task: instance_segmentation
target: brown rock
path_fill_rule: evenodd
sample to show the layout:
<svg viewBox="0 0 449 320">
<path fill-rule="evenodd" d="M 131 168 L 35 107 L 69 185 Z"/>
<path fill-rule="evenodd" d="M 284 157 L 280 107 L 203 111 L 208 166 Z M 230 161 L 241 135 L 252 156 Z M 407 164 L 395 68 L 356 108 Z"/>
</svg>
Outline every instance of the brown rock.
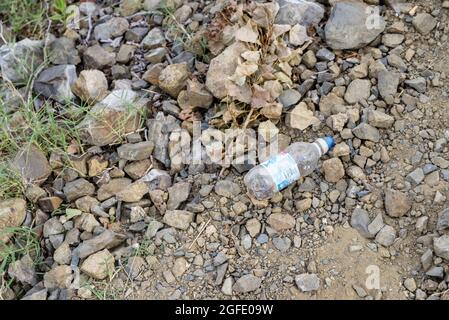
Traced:
<svg viewBox="0 0 449 320">
<path fill-rule="evenodd" d="M 52 269 L 44 274 L 44 286 L 48 289 L 55 289 L 57 288 L 62 289 L 66 289 L 70 287 L 73 278 L 72 271 L 70 266 L 62 265 L 64 266 L 57 266 Z"/>
<path fill-rule="evenodd" d="M 389 189 L 385 191 L 385 207 L 386 211 L 389 216 L 397 218 L 401 217 L 407 213 L 411 208 L 411 201 L 409 197 L 405 193 L 398 191 Z"/>
<path fill-rule="evenodd" d="M 108 83 L 104 73 L 98 70 L 82 70 L 78 78 L 72 86 L 72 90 L 75 95 L 79 97 L 83 101 L 92 104 L 96 103 L 100 101 L 106 96 L 108 88 Z"/>
<path fill-rule="evenodd" d="M 12 198 L 0 202 L 0 242 L 6 243 L 10 240 L 11 234 L 7 232 L 5 232 L 4 228 L 15 227 L 20 226 L 23 222 L 26 216 L 26 203 L 23 199 L 17 198 Z"/>
<path fill-rule="evenodd" d="M 158 81 L 159 83 L 159 87 L 173 97 L 176 98 L 180 92 L 185 86 L 188 78 L 189 72 L 188 67 L 186 63 L 180 63 L 178 64 L 173 64 L 169 65 L 160 73 Z"/>
<path fill-rule="evenodd" d="M 296 222 L 293 216 L 289 215 L 290 214 L 277 213 L 273 213 L 268 217 L 267 222 L 271 227 L 277 231 L 281 231 L 290 229 L 294 227 Z"/>
<path fill-rule="evenodd" d="M 54 196 L 52 197 L 48 197 L 40 198 L 38 201 L 39 207 L 45 212 L 51 213 L 52 212 L 59 208 L 63 201 L 61 198 Z"/>
<path fill-rule="evenodd" d="M 119 201 L 130 202 L 136 202 L 142 199 L 143 196 L 149 192 L 149 188 L 145 182 L 135 182 L 128 186 L 124 189 L 117 193 L 116 196 Z"/>
<path fill-rule="evenodd" d="M 114 272 L 114 264 L 115 260 L 111 253 L 106 249 L 96 253 L 88 257 L 81 265 L 80 270 L 88 275 L 93 278 L 99 280 L 103 280 Z"/>
<path fill-rule="evenodd" d="M 37 146 L 33 145 L 29 145 L 18 152 L 12 164 L 27 183 L 31 183 L 35 184 L 40 185 L 48 178 L 51 173 L 51 169 L 46 157 L 43 153 Z"/>
<path fill-rule="evenodd" d="M 132 182 L 130 179 L 126 178 L 115 178 L 117 179 L 113 179 L 109 182 L 101 186 L 98 190 L 97 194 L 97 198 L 99 201 L 103 201 L 116 195 L 121 191 L 128 187 L 131 183 Z"/>
<path fill-rule="evenodd" d="M 345 173 L 345 171 L 342 163 L 340 159 L 338 158 L 330 158 L 332 159 L 325 160 L 323 163 L 323 168 L 325 176 L 326 181 L 334 183 L 338 182 L 338 181 L 344 177 Z"/>
</svg>

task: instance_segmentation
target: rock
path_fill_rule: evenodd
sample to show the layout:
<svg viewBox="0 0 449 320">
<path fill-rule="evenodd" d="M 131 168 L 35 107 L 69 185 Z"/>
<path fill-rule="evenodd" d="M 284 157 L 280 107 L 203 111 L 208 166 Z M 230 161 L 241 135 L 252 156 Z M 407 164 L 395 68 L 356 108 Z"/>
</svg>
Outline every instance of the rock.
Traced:
<svg viewBox="0 0 449 320">
<path fill-rule="evenodd" d="M 401 44 L 404 41 L 405 37 L 403 34 L 391 33 L 387 34 L 384 34 L 382 37 L 382 43 L 386 46 L 392 48 L 394 48 Z"/>
<path fill-rule="evenodd" d="M 129 186 L 131 184 L 131 180 L 127 178 L 116 178 L 114 179 L 113 179 L 109 182 L 105 184 L 101 185 L 97 192 L 97 198 L 99 201 L 103 201 L 117 195 L 119 193 L 123 190 L 126 190 Z"/>
<path fill-rule="evenodd" d="M 73 100 L 74 96 L 70 88 L 77 78 L 76 71 L 76 67 L 73 65 L 57 65 L 44 70 L 40 73 L 34 83 L 34 89 L 38 94 L 43 96 L 47 98 L 51 98 L 61 103 L 65 103 Z"/>
<path fill-rule="evenodd" d="M 335 58 L 335 54 L 331 51 L 326 48 L 321 48 L 321 49 L 317 51 L 316 56 L 319 60 L 326 61 L 333 61 Z"/>
<path fill-rule="evenodd" d="M 163 31 L 159 28 L 156 27 L 151 29 L 142 41 L 141 44 L 145 49 L 152 49 L 165 46 L 166 42 Z"/>
<path fill-rule="evenodd" d="M 308 127 L 312 125 L 317 124 L 320 122 L 318 118 L 314 117 L 313 111 L 309 110 L 307 105 L 305 102 L 301 102 L 293 109 L 287 115 L 285 121 L 288 126 L 295 129 L 304 130 Z"/>
<path fill-rule="evenodd" d="M 178 257 L 174 262 L 173 269 L 172 267 L 172 272 L 175 277 L 179 278 L 186 272 L 189 267 L 189 263 L 187 261 L 184 257 Z"/>
<path fill-rule="evenodd" d="M 64 194 L 69 202 L 71 202 L 75 200 L 84 196 L 91 195 L 95 193 L 95 186 L 83 178 L 79 178 L 66 184 L 63 189 Z"/>
<path fill-rule="evenodd" d="M 407 213 L 411 208 L 411 201 L 406 193 L 390 189 L 385 191 L 385 207 L 387 214 L 391 217 L 397 218 L 401 217 Z"/>
<path fill-rule="evenodd" d="M 55 251 L 53 257 L 54 261 L 59 264 L 62 265 L 69 264 L 71 260 L 71 250 L 69 245 L 67 242 L 63 242 Z"/>
<path fill-rule="evenodd" d="M 61 198 L 57 197 L 53 196 L 55 197 L 43 197 L 38 200 L 39 207 L 45 212 L 51 213 L 59 208 L 63 201 Z"/>
<path fill-rule="evenodd" d="M 442 279 L 444 276 L 444 268 L 442 267 L 432 266 L 426 273 L 426 275 L 430 277 L 434 277 L 440 279 Z"/>
<path fill-rule="evenodd" d="M 260 286 L 262 282 L 263 281 L 259 278 L 251 274 L 248 274 L 241 277 L 237 280 L 233 286 L 233 291 L 237 293 L 246 293 L 251 292 L 257 290 Z"/>
<path fill-rule="evenodd" d="M 228 95 L 228 92 L 226 88 L 224 79 L 226 79 L 234 74 L 237 64 L 238 59 L 243 52 L 247 51 L 246 46 L 241 42 L 235 42 L 229 46 L 218 56 L 211 60 L 208 71 L 206 77 L 206 85 L 209 91 L 217 98 L 222 99 Z"/>
<path fill-rule="evenodd" d="M 232 289 L 234 282 L 232 277 L 229 277 L 224 280 L 223 285 L 221 291 L 224 295 L 230 296 L 234 293 L 232 293 Z"/>
<path fill-rule="evenodd" d="M 81 100 L 90 104 L 94 104 L 102 100 L 107 94 L 108 87 L 108 83 L 104 73 L 98 70 L 82 70 L 77 80 L 73 83 L 72 88 L 73 93 L 81 99 Z"/>
<path fill-rule="evenodd" d="M 159 47 L 148 51 L 148 52 L 145 56 L 145 60 L 153 64 L 160 63 L 164 61 L 166 57 L 167 53 L 167 49 L 163 47 Z"/>
<path fill-rule="evenodd" d="M 17 154 L 14 159 L 12 163 L 13 168 L 20 174 L 23 180 L 27 183 L 35 184 L 40 185 L 50 176 L 51 172 L 51 168 L 47 159 L 43 152 L 39 148 L 33 144 L 31 144 L 22 148 Z"/>
<path fill-rule="evenodd" d="M 327 45 L 334 49 L 344 50 L 349 49 L 356 49 L 361 48 L 367 45 L 377 38 L 377 36 L 384 31 L 386 24 L 382 16 L 379 16 L 379 19 L 375 19 L 374 24 L 378 23 L 378 25 L 370 25 L 369 20 L 370 10 L 367 10 L 367 5 L 359 2 L 336 2 L 332 8 L 329 20 L 327 22 L 325 28 L 325 37 Z"/>
<path fill-rule="evenodd" d="M 124 167 L 124 170 L 129 177 L 134 180 L 140 179 L 141 178 L 147 173 L 149 168 L 151 167 L 152 163 L 149 159 L 143 159 L 145 160 L 135 161 L 128 164 Z"/>
<path fill-rule="evenodd" d="M 241 193 L 241 189 L 238 184 L 228 180 L 219 180 L 215 185 L 214 189 L 215 193 L 221 196 L 229 198 L 232 198 L 236 196 Z"/>
<path fill-rule="evenodd" d="M 34 289 L 37 287 L 34 287 L 26 293 L 24 297 L 20 300 L 47 300 L 47 298 L 48 290 L 45 288 Z"/>
<path fill-rule="evenodd" d="M 324 8 L 320 5 L 316 3 L 308 1 L 300 0 L 279 0 L 279 10 L 276 16 L 275 21 L 276 24 L 284 24 L 293 26 L 297 24 L 308 27 L 310 25 L 317 25 L 323 19 L 324 13 Z"/>
<path fill-rule="evenodd" d="M 157 85 L 159 84 L 159 76 L 162 71 L 164 68 L 165 67 L 163 63 L 159 63 L 151 65 L 150 65 L 145 73 L 142 77 L 142 79 L 150 83 L 150 84 Z"/>
<path fill-rule="evenodd" d="M 444 259 L 449 260 L 449 234 L 448 236 L 447 234 L 437 238 L 434 238 L 433 243 L 435 254 L 440 257 Z"/>
<path fill-rule="evenodd" d="M 114 17 L 106 22 L 99 24 L 95 27 L 93 32 L 95 39 L 99 41 L 102 40 L 110 40 L 116 37 L 122 36 L 129 28 L 129 23 L 126 18 L 118 17 Z"/>
<path fill-rule="evenodd" d="M 338 182 L 338 181 L 344 177 L 345 173 L 344 167 L 340 159 L 338 158 L 330 158 L 332 159 L 325 160 L 323 163 L 323 168 L 325 176 L 326 181 L 334 183 Z"/>
<path fill-rule="evenodd" d="M 144 176 L 141 180 L 147 183 L 149 187 L 150 190 L 154 190 L 159 189 L 163 191 L 166 191 L 172 184 L 172 180 L 170 175 L 165 171 L 158 169 L 152 169 L 148 174 Z"/>
<path fill-rule="evenodd" d="M 126 271 L 130 278 L 133 279 L 137 278 L 145 269 L 146 263 L 143 257 L 139 256 L 133 256 L 128 259 L 128 262 L 126 266 Z"/>
<path fill-rule="evenodd" d="M 388 225 L 385 225 L 377 234 L 375 240 L 378 243 L 385 247 L 387 247 L 391 246 L 396 238 L 396 232 L 394 228 Z"/>
<path fill-rule="evenodd" d="M 48 56 L 51 63 L 55 65 L 75 65 L 80 64 L 81 60 L 79 56 L 78 51 L 75 47 L 75 40 L 64 37 L 56 39 L 49 44 L 49 51 Z"/>
<path fill-rule="evenodd" d="M 437 230 L 440 231 L 449 228 L 449 208 L 446 208 L 438 214 L 437 226 Z"/>
<path fill-rule="evenodd" d="M 417 286 L 415 280 L 412 278 L 408 278 L 404 280 L 404 287 L 411 292 L 415 292 L 417 288 Z"/>
<path fill-rule="evenodd" d="M 168 151 L 168 146 L 170 138 L 170 134 L 177 131 L 181 130 L 177 119 L 171 115 L 165 116 L 163 112 L 158 112 L 154 118 L 155 119 L 148 119 L 147 123 L 148 131 L 148 137 L 149 141 L 153 142 L 154 146 L 153 157 L 157 160 L 163 163 L 166 167 L 170 167 L 170 161 Z"/>
<path fill-rule="evenodd" d="M 306 41 L 310 40 L 310 38 L 307 34 L 307 29 L 304 25 L 296 24 L 290 29 L 289 34 L 289 43 L 294 46 L 302 46 Z"/>
<path fill-rule="evenodd" d="M 119 11 L 122 16 L 130 16 L 139 11 L 142 7 L 142 0 L 125 0 L 120 3 Z"/>
<path fill-rule="evenodd" d="M 120 146 L 117 150 L 119 157 L 126 160 L 132 161 L 148 159 L 151 155 L 153 151 L 154 147 L 154 142 L 150 141 L 141 142 L 132 144 L 124 144 Z"/>
<path fill-rule="evenodd" d="M 284 90 L 279 97 L 279 101 L 280 101 L 284 108 L 287 108 L 298 103 L 301 98 L 301 94 L 296 90 L 292 89 L 286 89 L 288 90 Z"/>
<path fill-rule="evenodd" d="M 81 265 L 80 270 L 85 273 L 89 276 L 93 278 L 98 280 L 102 280 L 112 275 L 115 270 L 114 265 L 115 260 L 111 253 L 106 249 L 94 254 L 88 257 Z"/>
<path fill-rule="evenodd" d="M 397 90 L 399 83 L 400 78 L 400 74 L 395 72 L 384 70 L 382 70 L 377 73 L 378 84 L 377 85 L 380 94 L 384 99 L 390 96 L 395 96 L 397 92 Z"/>
<path fill-rule="evenodd" d="M 56 266 L 44 274 L 44 284 L 45 288 L 50 289 L 68 289 L 70 286 L 73 279 L 72 271 L 70 266 Z"/>
<path fill-rule="evenodd" d="M 427 86 L 426 79 L 422 77 L 419 77 L 419 78 L 408 80 L 407 79 L 404 83 L 408 86 L 414 89 L 420 93 L 425 93 L 427 90 Z"/>
<path fill-rule="evenodd" d="M 369 239 L 373 237 L 373 235 L 369 232 L 368 227 L 370 223 L 370 219 L 367 211 L 360 208 L 355 208 L 353 211 L 351 218 L 351 226 L 355 229 L 364 237 Z"/>
<path fill-rule="evenodd" d="M 146 183 L 141 181 L 137 181 L 129 185 L 125 188 L 116 194 L 117 200 L 127 202 L 136 202 L 141 200 L 143 196 L 149 192 L 149 189 Z"/>
<path fill-rule="evenodd" d="M 296 208 L 299 212 L 304 212 L 311 208 L 312 203 L 312 199 L 308 198 L 300 200 L 294 203 Z"/>
<path fill-rule="evenodd" d="M 362 140 L 367 140 L 375 142 L 379 142 L 380 140 L 380 134 L 378 130 L 370 125 L 366 123 L 362 123 L 353 129 L 352 128 L 352 133 L 358 138 Z"/>
<path fill-rule="evenodd" d="M 247 230 L 251 237 L 255 237 L 260 232 L 261 228 L 261 224 L 257 218 L 252 218 L 247 221 L 245 226 Z"/>
<path fill-rule="evenodd" d="M 179 106 L 183 109 L 194 108 L 207 108 L 212 105 L 213 100 L 213 96 L 205 88 L 205 86 L 197 81 L 187 80 L 187 89 L 180 92 L 178 96 L 178 102 Z"/>
<path fill-rule="evenodd" d="M 275 237 L 272 241 L 273 244 L 275 248 L 282 252 L 287 252 L 291 245 L 291 240 L 287 237 Z"/>
<path fill-rule="evenodd" d="M 268 217 L 267 222 L 271 227 L 277 231 L 281 231 L 291 229 L 295 227 L 296 221 L 292 215 L 285 213 L 273 213 Z"/>
<path fill-rule="evenodd" d="M 182 89 L 186 86 L 186 82 L 188 78 L 189 72 L 187 64 L 183 63 L 178 64 L 173 64 L 169 65 L 164 69 L 162 71 L 159 76 L 158 83 L 159 87 L 164 91 L 171 95 L 172 97 L 177 98 Z"/>
<path fill-rule="evenodd" d="M 416 169 L 407 175 L 406 179 L 410 182 L 414 184 L 414 185 L 418 185 L 419 184 L 424 180 L 425 176 L 422 168 L 418 168 Z"/>
<path fill-rule="evenodd" d="M 319 108 L 322 113 L 327 116 L 330 116 L 332 112 L 332 108 L 335 106 L 344 106 L 345 102 L 342 98 L 335 94 L 335 93 L 332 92 L 327 95 L 322 97 L 321 97 L 320 101 Z"/>
<path fill-rule="evenodd" d="M 90 112 L 79 125 L 82 140 L 86 143 L 98 146 L 104 146 L 116 142 L 119 138 L 128 133 L 136 131 L 140 125 L 140 114 L 145 104 L 145 100 L 139 100 L 137 95 L 134 91 L 126 89 L 115 90 L 100 102 L 93 107 Z"/>
<path fill-rule="evenodd" d="M 12 228 L 21 226 L 25 219 L 26 215 L 26 204 L 25 200 L 18 198 L 12 198 L 5 200 L 0 201 L 0 242 L 4 243 L 8 242 L 12 235 L 4 230 L 6 228 Z"/>
<path fill-rule="evenodd" d="M 36 285 L 38 281 L 34 262 L 28 254 L 25 254 L 21 259 L 11 262 L 8 267 L 8 276 L 24 284 L 28 284 L 32 286 Z"/>
<path fill-rule="evenodd" d="M 52 218 L 46 221 L 43 227 L 43 235 L 46 239 L 47 238 L 53 235 L 63 234 L 65 230 L 64 227 L 57 216 Z"/>
<path fill-rule="evenodd" d="M 167 208 L 169 210 L 173 210 L 178 208 L 181 204 L 182 203 L 188 199 L 190 193 L 191 185 L 190 183 L 186 182 L 179 182 L 168 188 L 169 198 L 168 197 Z"/>
<path fill-rule="evenodd" d="M 84 67 L 87 69 L 102 69 L 108 66 L 111 66 L 115 64 L 115 54 L 105 50 L 101 45 L 95 45 L 90 47 L 85 51 L 83 55 Z"/>
<path fill-rule="evenodd" d="M 177 9 L 174 13 L 174 16 L 179 23 L 184 24 L 190 16 L 192 12 L 192 10 L 191 6 L 187 5 L 182 5 L 181 7 Z"/>
<path fill-rule="evenodd" d="M 146 11 L 153 11 L 159 8 L 160 8 L 161 4 L 161 0 L 144 0 L 143 7 Z"/>
<path fill-rule="evenodd" d="M 420 260 L 424 270 L 426 271 L 427 270 L 432 266 L 433 260 L 433 254 L 432 250 L 428 249 L 427 249 L 421 257 Z"/>
<path fill-rule="evenodd" d="M 187 229 L 190 225 L 190 224 L 193 220 L 194 214 L 191 212 L 184 210 L 167 210 L 163 218 L 163 222 L 168 225 L 175 228 L 183 230 L 187 230 Z"/>
<path fill-rule="evenodd" d="M 385 224 L 384 224 L 382 215 L 380 212 L 375 218 L 368 226 L 368 231 L 372 238 L 382 229 Z"/>
<path fill-rule="evenodd" d="M 83 259 L 101 250 L 105 249 L 111 249 L 116 247 L 122 243 L 126 238 L 126 236 L 116 233 L 110 230 L 105 230 L 99 235 L 92 238 L 88 240 L 83 241 L 78 247 L 73 250 L 72 255 Z"/>
<path fill-rule="evenodd" d="M 357 103 L 361 100 L 367 100 L 370 95 L 371 86 L 371 82 L 368 80 L 358 79 L 354 79 L 349 85 L 346 91 L 344 98 L 348 103 L 353 104 Z"/>
<path fill-rule="evenodd" d="M 393 117 L 382 112 L 375 110 L 369 110 L 368 115 L 368 123 L 372 126 L 378 128 L 386 128 L 384 129 L 390 128 L 393 124 L 395 120 Z"/>
<path fill-rule="evenodd" d="M 163 228 L 164 224 L 156 220 L 151 220 L 148 225 L 145 235 L 147 237 L 150 239 L 152 239 L 156 234 L 159 229 Z"/>
<path fill-rule="evenodd" d="M 427 13 L 420 13 L 413 17 L 412 23 L 416 30 L 420 33 L 424 35 L 428 34 L 436 27 L 437 23 L 437 19 L 435 18 L 431 15 Z"/>
<path fill-rule="evenodd" d="M 28 80 L 43 62 L 44 57 L 43 50 L 43 41 L 31 40 L 27 38 L 16 43 L 4 44 L 0 49 L 0 68 L 2 77 L 10 81 L 15 84 L 20 84 L 25 85 Z"/>
<path fill-rule="evenodd" d="M 318 276 L 316 274 L 312 273 L 305 273 L 298 275 L 295 277 L 295 281 L 298 288 L 303 292 L 309 292 L 318 290 L 320 286 L 320 280 Z"/>
</svg>

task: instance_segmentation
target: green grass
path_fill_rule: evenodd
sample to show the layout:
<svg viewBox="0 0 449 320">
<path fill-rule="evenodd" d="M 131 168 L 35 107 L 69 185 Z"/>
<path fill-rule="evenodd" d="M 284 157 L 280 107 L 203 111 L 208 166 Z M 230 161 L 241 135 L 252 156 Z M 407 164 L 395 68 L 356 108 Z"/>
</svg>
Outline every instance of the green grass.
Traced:
<svg viewBox="0 0 449 320">
<path fill-rule="evenodd" d="M 34 231 L 27 227 L 8 227 L 0 230 L 0 238 L 6 234 L 11 236 L 13 240 L 5 243 L 0 240 L 0 278 L 4 278 L 7 272 L 9 265 L 23 257 L 25 255 L 29 255 L 35 265 L 39 265 L 42 261 L 43 258 L 38 237 Z"/>
<path fill-rule="evenodd" d="M 28 36 L 37 38 L 41 37 L 46 26 L 45 18 L 47 9 L 44 1 L 38 0 L 0 0 L 0 18 L 10 26 L 14 34 L 19 34 L 24 37 Z"/>
<path fill-rule="evenodd" d="M 17 197 L 21 197 L 25 191 L 25 186 L 19 174 L 15 171 L 10 169 L 6 162 L 0 162 L 0 199 L 5 199 Z"/>
</svg>

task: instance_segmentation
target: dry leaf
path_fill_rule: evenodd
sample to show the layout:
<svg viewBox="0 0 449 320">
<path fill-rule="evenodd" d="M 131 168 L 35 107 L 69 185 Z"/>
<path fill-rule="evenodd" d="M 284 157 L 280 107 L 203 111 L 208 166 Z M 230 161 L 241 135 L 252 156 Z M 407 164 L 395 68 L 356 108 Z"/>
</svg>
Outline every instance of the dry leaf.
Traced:
<svg viewBox="0 0 449 320">
<path fill-rule="evenodd" d="M 283 91 L 283 87 L 282 86 L 278 80 L 272 80 L 268 81 L 265 81 L 263 87 L 264 85 L 264 89 L 268 91 L 270 93 L 271 99 L 272 100 L 278 98 Z"/>
<path fill-rule="evenodd" d="M 282 113 L 282 108 L 283 110 L 282 104 L 275 102 L 274 102 L 264 106 L 260 111 L 260 114 L 271 120 L 276 120 L 280 118 Z"/>
<path fill-rule="evenodd" d="M 235 35 L 235 39 L 240 41 L 258 44 L 258 32 L 256 31 L 252 28 L 250 20 L 248 20 L 247 24 L 236 31 Z"/>
<path fill-rule="evenodd" d="M 251 62 L 258 63 L 260 59 L 260 52 L 258 51 L 246 51 L 242 53 L 241 56 L 243 58 L 247 61 Z"/>
<path fill-rule="evenodd" d="M 303 130 L 312 125 L 317 124 L 320 122 L 318 118 L 314 117 L 313 112 L 309 110 L 306 103 L 300 102 L 287 116 L 287 122 L 290 127 L 298 129 Z"/>
<path fill-rule="evenodd" d="M 265 4 L 256 3 L 256 7 L 252 12 L 252 18 L 255 23 L 261 27 L 266 28 L 267 28 L 274 23 L 275 18 L 279 10 L 279 5 L 276 1 L 271 3 L 263 3 Z"/>
<path fill-rule="evenodd" d="M 289 77 L 283 72 L 278 72 L 274 74 L 276 78 L 277 79 L 281 82 L 287 84 L 290 88 L 293 84 L 293 83 L 290 77 Z"/>
<path fill-rule="evenodd" d="M 290 77 L 291 77 L 292 73 L 292 67 L 288 64 L 290 63 L 284 62 L 280 63 L 279 62 L 278 66 L 284 73 Z"/>
<path fill-rule="evenodd" d="M 291 27 L 290 25 L 284 25 L 274 24 L 272 30 L 272 38 L 271 40 L 273 41 L 280 36 L 289 31 L 290 31 Z"/>
<path fill-rule="evenodd" d="M 266 105 L 271 99 L 270 92 L 256 84 L 254 84 L 253 87 L 253 93 L 251 101 L 251 107 L 257 109 L 258 109 Z"/>
<path fill-rule="evenodd" d="M 230 96 L 241 102 L 249 104 L 251 103 L 252 92 L 250 86 L 246 83 L 242 86 L 240 86 L 236 84 L 230 80 L 227 80 L 225 85 L 229 96 Z"/>
</svg>

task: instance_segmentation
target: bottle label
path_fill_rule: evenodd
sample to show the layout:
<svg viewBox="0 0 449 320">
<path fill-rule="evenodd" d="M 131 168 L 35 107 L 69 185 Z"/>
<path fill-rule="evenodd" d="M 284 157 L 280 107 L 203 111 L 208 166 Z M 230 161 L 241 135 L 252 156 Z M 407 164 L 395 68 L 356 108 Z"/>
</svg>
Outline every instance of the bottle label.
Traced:
<svg viewBox="0 0 449 320">
<path fill-rule="evenodd" d="M 297 165 L 295 161 L 289 153 L 285 152 L 282 152 L 264 162 L 260 165 L 268 171 L 273 180 L 275 184 L 277 189 L 276 191 L 280 191 L 286 187 L 300 178 L 300 173 Z"/>
</svg>

